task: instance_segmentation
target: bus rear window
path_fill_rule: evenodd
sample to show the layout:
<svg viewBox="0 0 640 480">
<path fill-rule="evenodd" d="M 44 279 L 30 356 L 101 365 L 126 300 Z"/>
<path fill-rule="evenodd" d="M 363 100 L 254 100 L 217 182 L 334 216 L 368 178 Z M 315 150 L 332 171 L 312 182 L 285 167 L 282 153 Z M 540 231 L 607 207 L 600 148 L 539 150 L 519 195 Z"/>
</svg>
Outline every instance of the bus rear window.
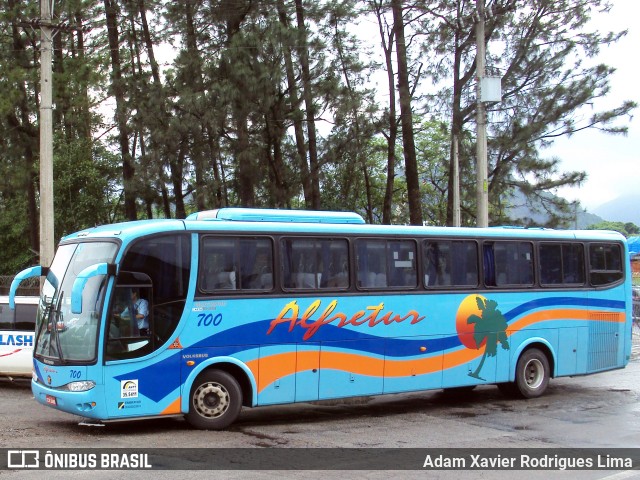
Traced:
<svg viewBox="0 0 640 480">
<path fill-rule="evenodd" d="M 589 246 L 589 274 L 591 286 L 600 286 L 615 283 L 623 279 L 622 256 L 620 245 L 616 244 L 598 244 L 594 243 Z"/>
</svg>

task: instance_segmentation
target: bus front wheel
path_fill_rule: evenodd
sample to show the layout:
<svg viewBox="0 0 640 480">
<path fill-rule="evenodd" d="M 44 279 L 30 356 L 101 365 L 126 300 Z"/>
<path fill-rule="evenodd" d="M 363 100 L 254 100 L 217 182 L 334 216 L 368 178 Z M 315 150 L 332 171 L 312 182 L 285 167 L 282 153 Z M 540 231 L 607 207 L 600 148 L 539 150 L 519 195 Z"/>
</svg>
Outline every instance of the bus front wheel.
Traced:
<svg viewBox="0 0 640 480">
<path fill-rule="evenodd" d="M 224 429 L 236 420 L 242 407 L 242 391 L 236 379 L 226 372 L 219 370 L 208 370 L 199 375 L 193 385 L 191 391 L 189 411 L 186 416 L 187 421 L 196 428 L 208 430 L 217 430 Z"/>
<path fill-rule="evenodd" d="M 541 396 L 546 390 L 550 377 L 550 371 L 549 362 L 546 355 L 540 350 L 536 348 L 531 348 L 523 353 L 518 360 L 516 368 L 516 377 L 514 386 L 518 394 L 525 398 L 533 398 Z"/>
</svg>

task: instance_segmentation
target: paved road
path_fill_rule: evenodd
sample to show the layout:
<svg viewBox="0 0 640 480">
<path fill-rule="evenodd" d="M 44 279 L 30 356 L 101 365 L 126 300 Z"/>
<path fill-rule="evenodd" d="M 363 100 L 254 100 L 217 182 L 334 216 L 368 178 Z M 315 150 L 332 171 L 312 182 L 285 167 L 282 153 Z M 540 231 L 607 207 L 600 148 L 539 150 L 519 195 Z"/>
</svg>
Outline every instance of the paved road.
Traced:
<svg viewBox="0 0 640 480">
<path fill-rule="evenodd" d="M 635 338 L 634 357 L 626 369 L 591 376 L 552 380 L 547 394 L 539 399 L 523 400 L 505 399 L 494 386 L 481 387 L 464 395 L 450 395 L 440 391 L 364 398 L 354 400 L 280 406 L 245 410 L 236 424 L 229 431 L 211 432 L 193 430 L 183 419 L 150 420 L 95 426 L 79 425 L 82 419 L 35 404 L 27 383 L 0 381 L 0 403 L 3 412 L 0 433 L 0 445 L 7 448 L 162 448 L 171 447 L 194 448 L 252 448 L 269 447 L 310 448 L 403 448 L 488 447 L 497 449 L 531 447 L 558 448 L 565 447 L 640 448 L 640 338 Z M 418 472 L 402 472 L 402 478 L 475 478 L 510 479 L 524 472 Z M 623 470 L 614 472 L 526 472 L 526 478 L 607 478 L 613 480 L 635 477 L 636 473 Z M 225 472 L 225 478 L 318 478 L 317 472 Z M 141 478 L 181 478 L 194 472 L 181 473 L 162 471 L 140 473 Z M 43 472 L 6 472 L 0 472 L 0 478 L 41 478 Z M 388 472 L 348 472 L 349 478 L 388 478 Z M 47 478 L 84 478 L 86 472 L 47 472 Z M 114 472 L 91 472 L 92 477 L 112 478 Z M 340 478 L 339 472 L 324 472 L 324 478 Z"/>
</svg>

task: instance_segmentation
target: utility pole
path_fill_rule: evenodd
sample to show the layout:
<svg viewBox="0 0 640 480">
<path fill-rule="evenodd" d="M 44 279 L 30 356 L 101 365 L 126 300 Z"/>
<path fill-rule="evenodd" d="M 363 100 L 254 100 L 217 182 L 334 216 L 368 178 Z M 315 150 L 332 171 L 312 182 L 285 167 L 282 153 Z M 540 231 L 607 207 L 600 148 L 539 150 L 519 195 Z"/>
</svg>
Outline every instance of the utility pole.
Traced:
<svg viewBox="0 0 640 480">
<path fill-rule="evenodd" d="M 54 251 L 54 205 L 53 182 L 53 144 L 52 121 L 52 43 L 54 31 L 51 24 L 53 5 L 54 0 L 40 0 L 41 14 L 40 24 L 41 36 L 41 78 L 40 82 L 41 92 L 40 115 L 40 238 L 40 265 L 49 267 L 53 259 Z"/>
<path fill-rule="evenodd" d="M 485 15 L 484 0 L 476 0 L 478 20 L 476 24 L 476 44 L 477 48 L 476 59 L 477 83 L 476 87 L 477 101 L 477 115 L 476 119 L 477 139 L 476 149 L 477 165 L 477 227 L 488 227 L 488 177 L 487 154 L 486 119 L 486 113 L 485 106 L 482 100 L 482 92 L 481 88 L 482 80 L 485 75 Z"/>
<path fill-rule="evenodd" d="M 53 101 L 52 78 L 52 50 L 53 38 L 58 32 L 63 31 L 71 32 L 76 31 L 88 32 L 90 28 L 71 25 L 65 22 L 57 24 L 52 23 L 54 0 L 40 0 L 40 18 L 18 24 L 25 28 L 40 29 L 41 36 L 40 53 L 41 68 L 40 79 L 40 101 L 39 120 L 40 142 L 40 210 L 39 214 L 40 230 L 40 265 L 49 267 L 53 259 L 54 253 L 54 203 L 53 180 L 53 120 L 52 115 Z"/>
</svg>

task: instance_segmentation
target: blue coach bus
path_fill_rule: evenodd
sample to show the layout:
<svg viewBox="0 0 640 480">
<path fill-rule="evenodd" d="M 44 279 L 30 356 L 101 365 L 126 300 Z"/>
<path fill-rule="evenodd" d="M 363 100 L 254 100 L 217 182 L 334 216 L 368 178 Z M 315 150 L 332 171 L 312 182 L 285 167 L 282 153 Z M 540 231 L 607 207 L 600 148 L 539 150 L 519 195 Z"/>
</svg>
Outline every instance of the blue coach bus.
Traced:
<svg viewBox="0 0 640 480">
<path fill-rule="evenodd" d="M 196 428 L 221 429 L 231 425 L 244 407 L 491 384 L 526 398 L 542 395 L 552 377 L 583 375 L 625 367 L 631 355 L 632 300 L 628 249 L 624 237 L 613 232 L 502 228 L 463 228 L 366 225 L 360 216 L 350 213 L 228 208 L 193 214 L 184 220 L 147 220 L 91 228 L 63 238 L 50 267 L 36 266 L 19 273 L 12 287 L 12 295 L 23 278 L 44 276 L 36 329 L 32 389 L 37 402 L 69 413 L 103 421 L 182 415 Z"/>
</svg>

